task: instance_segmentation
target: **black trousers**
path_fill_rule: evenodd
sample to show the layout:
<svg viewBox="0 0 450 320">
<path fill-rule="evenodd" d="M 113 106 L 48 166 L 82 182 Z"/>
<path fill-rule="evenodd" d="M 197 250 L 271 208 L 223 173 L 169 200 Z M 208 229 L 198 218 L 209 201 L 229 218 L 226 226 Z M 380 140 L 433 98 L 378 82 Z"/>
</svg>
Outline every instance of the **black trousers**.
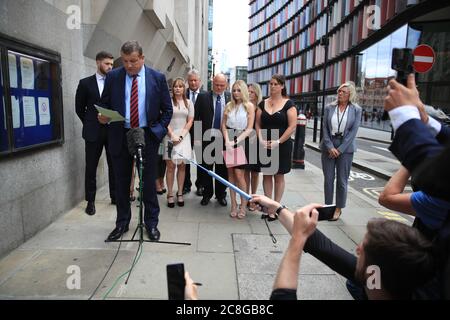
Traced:
<svg viewBox="0 0 450 320">
<path fill-rule="evenodd" d="M 97 188 L 96 183 L 96 176 L 99 160 L 103 151 L 103 148 L 105 148 L 108 166 L 109 188 L 110 198 L 116 200 L 115 191 L 115 180 L 113 171 L 113 167 L 107 141 L 107 127 L 101 126 L 98 139 L 93 142 L 85 141 L 85 162 L 86 166 L 85 173 L 85 201 L 95 201 Z"/>
<path fill-rule="evenodd" d="M 191 189 L 192 185 L 191 178 L 191 166 L 188 162 L 186 165 L 185 174 L 185 178 L 184 182 L 183 189 Z M 202 176 L 202 170 L 197 167 L 196 169 L 197 175 L 197 177 L 195 183 L 196 188 L 198 189 L 201 187 L 200 178 L 201 174 Z M 191 127 L 190 133 L 191 141 L 191 147 L 195 152 L 194 145 L 194 131 Z M 197 160 L 199 157 L 199 155 L 196 155 Z"/>
<path fill-rule="evenodd" d="M 200 176 L 200 183 L 202 187 L 204 187 L 203 197 L 212 198 L 215 193 L 216 199 L 221 199 L 226 197 L 226 186 L 215 179 L 214 184 L 213 183 L 213 178 L 205 172 L 199 168 L 198 173 Z M 226 180 L 228 180 L 228 172 L 223 160 L 223 155 L 217 155 L 221 159 L 220 163 L 212 162 L 213 163 L 208 163 L 205 158 L 205 153 L 204 151 L 209 145 L 214 143 L 215 139 L 213 136 L 211 142 L 203 142 L 202 148 L 203 152 L 202 162 L 201 164 L 208 170 L 213 171 L 220 176 Z M 212 157 L 215 157 L 215 151 L 212 151 Z M 221 145 L 224 146 L 224 143 Z"/>
<path fill-rule="evenodd" d="M 349 280 L 356 282 L 355 279 L 356 264 L 357 258 L 351 253 L 345 250 L 333 242 L 320 231 L 317 228 L 316 231 L 310 236 L 305 244 L 304 251 L 310 254 L 325 264 L 333 270 Z"/>
<path fill-rule="evenodd" d="M 156 192 L 156 186 L 155 182 L 157 173 L 156 168 L 159 144 L 151 135 L 148 128 L 146 126 L 145 131 L 144 166 L 143 175 L 143 192 L 144 214 L 143 220 L 147 228 L 153 228 L 157 226 L 159 221 L 159 215 L 160 209 Z M 129 154 L 127 145 L 126 132 L 125 128 L 121 153 L 112 157 L 116 182 L 116 192 L 117 196 L 116 203 L 117 212 L 116 225 L 118 227 L 128 225 L 131 219 L 130 192 L 130 186 L 132 169 L 133 157 Z"/>
</svg>

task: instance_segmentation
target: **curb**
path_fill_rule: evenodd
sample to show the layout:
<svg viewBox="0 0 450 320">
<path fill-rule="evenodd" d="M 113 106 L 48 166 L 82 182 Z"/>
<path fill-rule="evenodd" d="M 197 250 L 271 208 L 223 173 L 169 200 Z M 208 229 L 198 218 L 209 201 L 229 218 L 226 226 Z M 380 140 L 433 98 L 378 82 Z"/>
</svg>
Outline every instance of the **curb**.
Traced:
<svg viewBox="0 0 450 320">
<path fill-rule="evenodd" d="M 358 139 L 362 139 L 375 142 L 386 144 L 391 144 L 392 142 L 392 140 L 388 141 L 390 140 L 384 140 L 372 138 L 367 137 L 363 136 L 357 136 Z M 313 130 L 313 127 L 308 127 L 307 125 L 307 129 Z M 318 131 L 320 131 L 319 129 Z"/>
<path fill-rule="evenodd" d="M 357 136 L 357 138 L 366 140 L 376 142 L 385 144 L 389 144 L 389 146 L 392 142 L 393 141 L 382 140 L 366 137 L 359 136 L 358 138 Z"/>
<path fill-rule="evenodd" d="M 356 160 L 353 160 L 352 165 L 354 167 L 372 174 L 376 176 L 385 180 L 389 180 L 390 179 L 392 175 L 389 173 L 383 170 L 376 168 L 371 167 Z M 305 146 L 317 152 L 321 152 L 320 148 L 314 145 L 309 143 L 305 143 Z"/>
</svg>

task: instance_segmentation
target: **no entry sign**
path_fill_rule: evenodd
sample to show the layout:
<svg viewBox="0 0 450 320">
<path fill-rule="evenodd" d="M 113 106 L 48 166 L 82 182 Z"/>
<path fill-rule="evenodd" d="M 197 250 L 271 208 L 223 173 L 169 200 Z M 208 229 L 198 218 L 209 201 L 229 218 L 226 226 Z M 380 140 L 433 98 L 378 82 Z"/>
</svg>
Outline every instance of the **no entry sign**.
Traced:
<svg viewBox="0 0 450 320">
<path fill-rule="evenodd" d="M 432 67 L 435 61 L 435 53 L 433 49 L 429 46 L 427 45 L 418 45 L 413 51 L 414 59 L 413 66 L 416 72 L 423 73 L 429 71 Z"/>
</svg>

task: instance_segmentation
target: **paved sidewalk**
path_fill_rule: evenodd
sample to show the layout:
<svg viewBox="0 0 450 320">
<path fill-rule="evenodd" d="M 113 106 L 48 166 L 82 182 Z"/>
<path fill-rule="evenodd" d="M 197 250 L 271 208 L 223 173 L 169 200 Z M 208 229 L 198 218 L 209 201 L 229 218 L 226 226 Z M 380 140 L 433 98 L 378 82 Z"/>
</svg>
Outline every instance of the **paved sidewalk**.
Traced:
<svg viewBox="0 0 450 320">
<path fill-rule="evenodd" d="M 203 283 L 199 290 L 201 299 L 228 299 L 233 300 L 268 299 L 276 272 L 289 238 L 283 227 L 277 221 L 269 224 L 278 241 L 274 245 L 260 216 L 250 212 L 244 220 L 231 219 L 228 214 L 229 208 L 220 207 L 214 199 L 207 207 L 200 206 L 200 199 L 193 192 L 185 198 L 185 207 L 170 209 L 166 205 L 165 196 L 160 196 L 161 213 L 159 227 L 164 241 L 191 242 L 191 246 L 145 243 L 142 254 L 131 275 L 128 285 L 124 286 L 124 279 L 119 280 L 114 288 L 110 290 L 120 275 L 129 270 L 137 248 L 137 244 L 123 244 L 113 267 L 93 298 L 102 300 L 110 289 L 107 299 L 167 299 L 165 268 L 167 263 L 183 262 L 195 281 Z M 84 213 L 84 201 L 0 261 L 0 299 L 88 299 L 104 276 L 116 252 L 118 243 L 105 243 L 104 240 L 113 228 L 116 214 L 115 207 L 109 204 L 107 187 L 99 190 L 97 197 L 97 215 L 89 216 Z M 374 200 L 350 188 L 348 196 L 348 206 L 338 222 L 319 222 L 319 229 L 344 248 L 353 252 L 365 233 L 365 225 L 370 218 L 380 217 L 378 211 L 383 210 Z M 298 295 L 300 299 L 352 299 L 345 287 L 345 280 L 310 255 L 305 254 L 301 264 Z M 296 208 L 311 202 L 323 202 L 323 184 L 322 171 L 310 163 L 306 163 L 307 170 L 293 170 L 286 177 L 286 187 L 283 202 L 291 208 Z M 68 271 L 69 266 L 78 266 L 81 271 L 81 289 L 69 290 L 66 284 L 70 275 Z M 131 237 L 136 225 L 137 208 L 133 203 L 133 217 L 127 237 Z"/>
</svg>

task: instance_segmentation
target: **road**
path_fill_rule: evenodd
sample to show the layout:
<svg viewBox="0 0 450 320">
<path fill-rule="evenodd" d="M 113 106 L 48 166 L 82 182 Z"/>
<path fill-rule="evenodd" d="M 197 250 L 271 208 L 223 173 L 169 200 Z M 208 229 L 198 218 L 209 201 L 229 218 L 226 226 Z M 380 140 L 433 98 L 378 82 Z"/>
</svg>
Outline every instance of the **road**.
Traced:
<svg viewBox="0 0 450 320">
<path fill-rule="evenodd" d="M 396 159 L 394 155 L 388 150 L 389 144 L 386 143 L 382 143 L 369 140 L 362 138 L 357 138 L 357 148 L 366 151 L 378 154 L 391 159 Z"/>
<path fill-rule="evenodd" d="M 363 171 L 357 168 L 353 167 L 352 168 L 349 181 L 349 186 L 357 191 L 362 193 L 368 196 L 377 201 L 379 195 L 383 189 L 387 181 L 383 179 L 370 174 Z M 322 169 L 321 160 L 321 154 L 317 151 L 313 150 L 309 148 L 305 148 L 305 160 L 318 168 Z M 387 208 L 385 213 L 384 211 L 381 215 L 397 217 L 400 216 L 397 220 L 405 219 L 412 224 L 413 218 L 411 216 L 401 213 L 390 211 Z M 375 145 L 371 142 L 367 144 L 368 148 L 369 148 Z M 408 185 L 404 190 L 411 192 L 411 189 Z M 383 145 L 380 142 L 379 145 Z M 359 139 L 359 141 L 364 139 Z"/>
</svg>

